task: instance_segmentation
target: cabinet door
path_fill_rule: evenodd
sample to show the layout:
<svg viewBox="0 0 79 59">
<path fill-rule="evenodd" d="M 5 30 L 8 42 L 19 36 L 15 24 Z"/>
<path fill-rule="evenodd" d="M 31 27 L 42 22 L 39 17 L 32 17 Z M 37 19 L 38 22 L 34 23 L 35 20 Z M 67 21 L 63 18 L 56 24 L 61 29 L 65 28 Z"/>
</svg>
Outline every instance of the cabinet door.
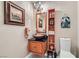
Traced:
<svg viewBox="0 0 79 59">
<path fill-rule="evenodd" d="M 29 46 L 29 50 L 32 52 L 39 53 L 43 54 L 41 53 L 44 53 L 46 48 L 45 49 L 46 43 L 42 42 L 32 41 L 28 42 L 30 43 Z"/>
<path fill-rule="evenodd" d="M 36 44 L 35 43 L 30 41 L 29 44 L 29 49 L 30 51 L 35 52 L 36 50 Z"/>
<path fill-rule="evenodd" d="M 43 47 L 42 43 L 37 43 L 37 48 L 36 49 L 38 53 L 43 53 Z"/>
</svg>

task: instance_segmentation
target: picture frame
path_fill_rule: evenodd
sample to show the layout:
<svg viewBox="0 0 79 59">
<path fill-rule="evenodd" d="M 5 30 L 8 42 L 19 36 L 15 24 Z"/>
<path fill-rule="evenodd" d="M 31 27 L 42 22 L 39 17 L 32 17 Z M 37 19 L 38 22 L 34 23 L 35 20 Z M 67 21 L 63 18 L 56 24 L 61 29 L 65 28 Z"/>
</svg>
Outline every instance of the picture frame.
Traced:
<svg viewBox="0 0 79 59">
<path fill-rule="evenodd" d="M 4 24 L 14 25 L 23 26 L 25 25 L 25 10 L 19 6 L 10 1 L 5 1 L 4 4 Z"/>
<path fill-rule="evenodd" d="M 36 16 L 36 32 L 43 33 L 47 32 L 46 31 L 47 19 L 47 15 L 44 11 L 43 13 L 37 13 Z"/>
<path fill-rule="evenodd" d="M 70 21 L 70 17 L 68 16 L 63 16 L 61 20 L 61 28 L 70 28 L 70 24 L 71 22 Z"/>
</svg>

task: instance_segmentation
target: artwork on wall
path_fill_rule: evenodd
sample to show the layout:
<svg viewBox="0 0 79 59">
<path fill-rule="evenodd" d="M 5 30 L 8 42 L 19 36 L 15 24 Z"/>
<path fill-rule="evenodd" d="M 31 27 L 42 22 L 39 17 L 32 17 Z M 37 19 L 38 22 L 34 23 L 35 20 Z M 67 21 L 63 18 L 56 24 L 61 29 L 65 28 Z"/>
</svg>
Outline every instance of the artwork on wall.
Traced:
<svg viewBox="0 0 79 59">
<path fill-rule="evenodd" d="M 4 4 L 4 24 L 19 25 L 22 26 L 26 25 L 25 24 L 25 10 L 19 6 L 9 1 L 5 1 Z"/>
<path fill-rule="evenodd" d="M 47 21 L 46 14 L 45 12 L 43 13 L 37 13 L 36 16 L 36 31 L 39 32 L 46 32 L 46 25 Z"/>
<path fill-rule="evenodd" d="M 61 28 L 70 28 L 70 17 L 66 16 L 63 16 L 61 20 Z"/>
</svg>

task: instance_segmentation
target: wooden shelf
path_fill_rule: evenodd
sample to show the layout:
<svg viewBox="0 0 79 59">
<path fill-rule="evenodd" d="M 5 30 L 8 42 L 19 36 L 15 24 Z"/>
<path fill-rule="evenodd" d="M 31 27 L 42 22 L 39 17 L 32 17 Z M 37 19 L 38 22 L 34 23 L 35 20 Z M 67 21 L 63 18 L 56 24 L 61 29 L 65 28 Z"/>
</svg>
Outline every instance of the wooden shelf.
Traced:
<svg viewBox="0 0 79 59">
<path fill-rule="evenodd" d="M 54 46 L 52 47 L 55 48 L 55 9 L 51 9 L 49 10 L 48 11 L 48 33 L 49 31 L 48 38 L 48 50 L 51 51 L 49 47 L 50 47 L 50 45 Z"/>
</svg>

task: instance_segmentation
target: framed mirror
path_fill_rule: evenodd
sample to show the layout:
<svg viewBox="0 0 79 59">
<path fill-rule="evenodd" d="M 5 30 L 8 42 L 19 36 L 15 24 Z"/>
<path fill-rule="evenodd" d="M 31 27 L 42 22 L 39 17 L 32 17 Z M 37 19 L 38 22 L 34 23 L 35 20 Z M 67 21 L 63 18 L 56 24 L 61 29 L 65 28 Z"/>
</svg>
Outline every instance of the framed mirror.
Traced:
<svg viewBox="0 0 79 59">
<path fill-rule="evenodd" d="M 47 32 L 46 31 L 47 19 L 47 15 L 44 11 L 44 13 L 37 13 L 36 16 L 36 30 L 37 34 L 38 32 L 43 33 Z"/>
</svg>

